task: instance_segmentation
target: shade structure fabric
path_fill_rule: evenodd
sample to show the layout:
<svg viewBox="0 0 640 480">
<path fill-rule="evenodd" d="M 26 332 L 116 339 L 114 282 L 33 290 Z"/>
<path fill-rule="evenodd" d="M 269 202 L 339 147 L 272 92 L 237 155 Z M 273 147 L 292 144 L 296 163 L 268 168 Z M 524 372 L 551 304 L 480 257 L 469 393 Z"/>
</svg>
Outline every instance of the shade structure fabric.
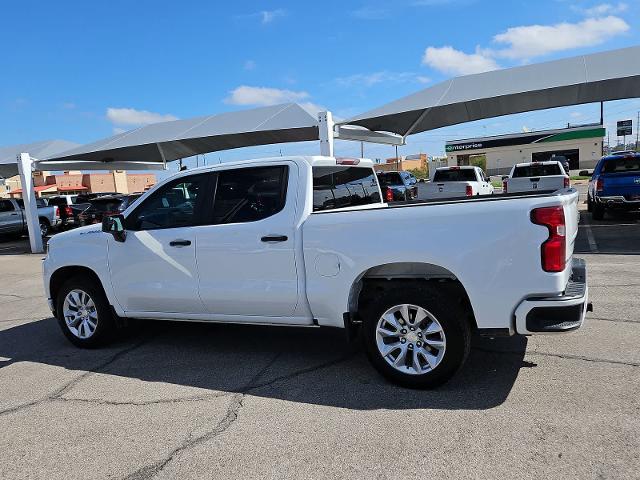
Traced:
<svg viewBox="0 0 640 480">
<path fill-rule="evenodd" d="M 28 153 L 33 157 L 37 159 L 49 157 L 79 146 L 79 144 L 64 140 L 47 140 L 38 142 L 0 147 L 0 177 L 7 178 L 18 174 L 17 157 L 20 153 Z"/>
<path fill-rule="evenodd" d="M 312 140 L 318 140 L 318 119 L 312 112 L 295 103 L 283 104 L 189 119 L 157 123 L 149 125 L 78 147 L 63 153 L 49 156 L 40 163 L 40 168 L 49 161 L 59 163 L 69 161 L 82 161 L 82 168 L 86 168 L 93 162 L 104 168 L 110 168 L 114 165 L 127 166 L 127 162 L 139 163 L 143 162 L 161 164 L 165 162 L 211 152 L 249 146 Z"/>
<path fill-rule="evenodd" d="M 547 62 L 453 78 L 347 120 L 341 124 L 362 126 L 372 131 L 392 132 L 404 136 L 455 124 L 516 113 L 587 103 L 640 97 L 640 45 L 627 48 Z"/>
</svg>

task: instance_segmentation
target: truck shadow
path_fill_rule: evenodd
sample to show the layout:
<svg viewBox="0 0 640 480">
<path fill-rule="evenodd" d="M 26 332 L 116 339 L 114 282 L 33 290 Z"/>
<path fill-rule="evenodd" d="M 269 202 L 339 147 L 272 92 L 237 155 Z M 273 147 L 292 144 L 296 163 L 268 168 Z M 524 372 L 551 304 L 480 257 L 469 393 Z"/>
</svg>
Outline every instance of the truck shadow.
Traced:
<svg viewBox="0 0 640 480">
<path fill-rule="evenodd" d="M 360 410 L 379 409 L 489 409 L 502 404 L 509 394 L 521 368 L 536 366 L 523 360 L 527 341 L 524 336 L 492 340 L 475 338 L 466 364 L 453 380 L 436 390 L 422 391 L 403 389 L 387 382 L 371 367 L 362 349 L 346 343 L 343 330 L 175 323 L 167 322 L 146 322 L 135 332 L 108 348 L 89 350 L 76 349 L 62 336 L 55 319 L 49 318 L 9 328 L 0 332 L 0 361 L 0 368 L 19 362 L 31 362 L 57 366 L 80 372 L 96 372 L 113 376 L 139 379 L 148 382 L 163 382 L 219 392 L 241 393 L 296 402 Z M 60 385 L 51 385 L 52 392 Z"/>
</svg>

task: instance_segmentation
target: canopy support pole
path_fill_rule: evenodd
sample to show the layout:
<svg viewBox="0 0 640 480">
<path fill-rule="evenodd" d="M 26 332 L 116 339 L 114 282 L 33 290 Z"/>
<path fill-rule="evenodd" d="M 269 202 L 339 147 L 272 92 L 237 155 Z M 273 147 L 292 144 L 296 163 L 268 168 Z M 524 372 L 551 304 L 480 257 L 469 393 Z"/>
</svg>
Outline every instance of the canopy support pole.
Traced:
<svg viewBox="0 0 640 480">
<path fill-rule="evenodd" d="M 166 158 L 163 151 L 162 147 L 160 143 L 156 143 L 156 144 L 162 160 L 163 162 L 163 170 L 166 170 L 167 168 L 166 162 Z"/>
<path fill-rule="evenodd" d="M 334 155 L 334 123 L 331 111 L 325 111 L 318 114 L 319 137 L 320 143 L 320 154 L 324 156 L 333 157 Z"/>
<path fill-rule="evenodd" d="M 44 253 L 42 237 L 40 232 L 35 190 L 33 187 L 33 178 L 32 174 L 33 160 L 28 153 L 20 153 L 17 157 L 18 168 L 21 181 L 22 193 L 22 197 L 24 204 L 24 212 L 27 225 L 31 251 L 33 253 Z"/>
</svg>

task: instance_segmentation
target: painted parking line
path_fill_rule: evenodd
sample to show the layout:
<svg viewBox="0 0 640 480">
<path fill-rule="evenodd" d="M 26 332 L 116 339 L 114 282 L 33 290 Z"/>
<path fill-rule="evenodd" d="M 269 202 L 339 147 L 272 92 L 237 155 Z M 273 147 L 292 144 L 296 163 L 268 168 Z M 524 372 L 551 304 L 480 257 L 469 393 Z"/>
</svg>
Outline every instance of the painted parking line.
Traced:
<svg viewBox="0 0 640 480">
<path fill-rule="evenodd" d="M 591 253 L 599 253 L 599 251 L 591 225 L 588 215 L 583 213 L 583 215 L 581 215 L 586 233 L 587 239 Z"/>
</svg>

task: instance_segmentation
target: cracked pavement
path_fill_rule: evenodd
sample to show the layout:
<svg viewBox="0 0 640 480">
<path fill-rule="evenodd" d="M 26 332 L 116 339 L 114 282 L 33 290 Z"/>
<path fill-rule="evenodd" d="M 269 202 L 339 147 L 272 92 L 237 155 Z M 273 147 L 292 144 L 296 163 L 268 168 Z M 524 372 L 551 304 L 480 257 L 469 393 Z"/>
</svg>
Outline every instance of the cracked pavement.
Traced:
<svg viewBox="0 0 640 480">
<path fill-rule="evenodd" d="M 570 335 L 501 339 L 474 339 L 473 350 L 465 367 L 453 381 L 436 391 L 409 391 L 388 384 L 375 373 L 360 350 L 345 344 L 342 331 L 267 327 L 147 322 L 108 348 L 82 351 L 67 343 L 48 311 L 42 293 L 39 256 L 17 254 L 21 248 L 6 248 L 0 258 L 0 478 L 76 478 L 153 479 L 186 478 L 409 478 L 423 476 L 446 478 L 637 478 L 640 462 L 640 300 L 636 291 L 640 256 L 627 253 L 631 247 L 640 252 L 640 224 L 636 218 L 624 218 L 626 244 L 614 235 L 616 218 L 592 230 L 603 254 L 591 254 L 582 230 L 576 246 L 589 265 L 590 295 L 595 309 L 584 328 Z"/>
</svg>

